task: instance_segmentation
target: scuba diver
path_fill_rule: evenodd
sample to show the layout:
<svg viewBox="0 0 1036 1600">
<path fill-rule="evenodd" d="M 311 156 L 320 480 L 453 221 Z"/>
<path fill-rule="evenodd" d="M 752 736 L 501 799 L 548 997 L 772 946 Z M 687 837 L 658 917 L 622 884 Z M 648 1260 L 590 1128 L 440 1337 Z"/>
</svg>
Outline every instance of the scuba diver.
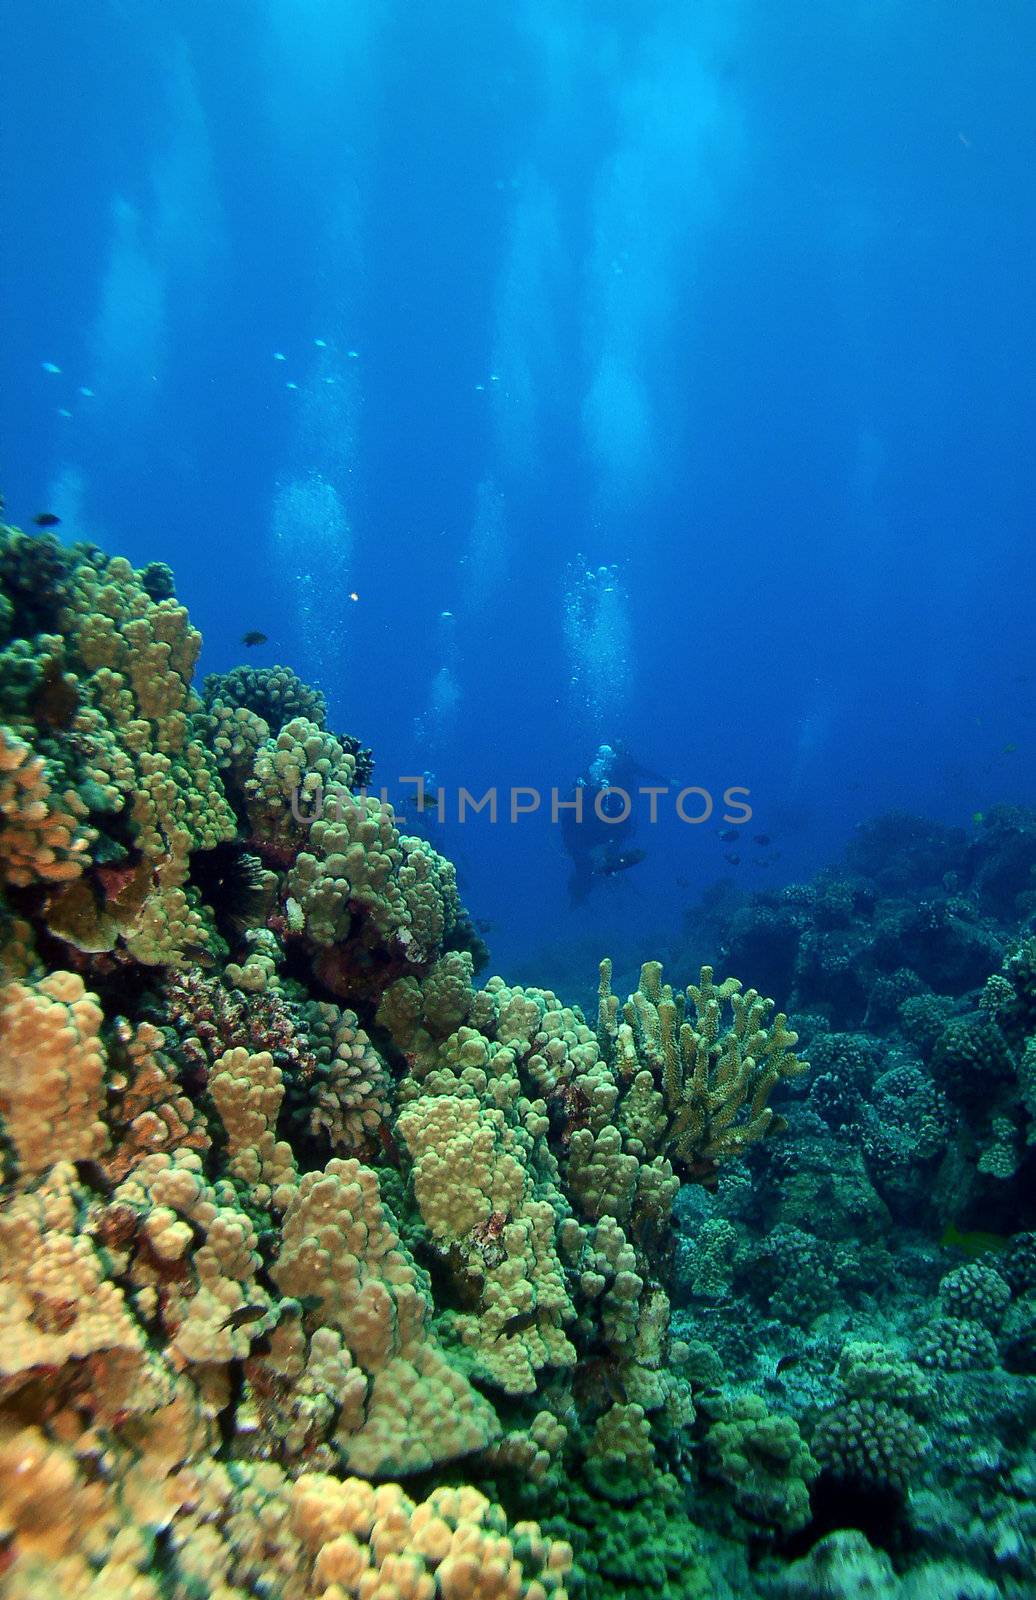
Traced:
<svg viewBox="0 0 1036 1600">
<path fill-rule="evenodd" d="M 634 761 L 619 742 L 614 745 L 602 743 L 586 770 L 576 779 L 575 790 L 582 792 L 582 815 L 572 808 L 561 811 L 562 841 L 574 867 L 568 884 L 570 900 L 574 907 L 585 902 L 596 880 L 614 877 L 645 859 L 646 851 L 629 845 L 636 831 L 635 804 L 627 807 L 626 794 L 635 803 L 639 786 L 657 782 L 657 776 Z M 620 790 L 626 793 L 599 794 L 606 789 Z"/>
</svg>

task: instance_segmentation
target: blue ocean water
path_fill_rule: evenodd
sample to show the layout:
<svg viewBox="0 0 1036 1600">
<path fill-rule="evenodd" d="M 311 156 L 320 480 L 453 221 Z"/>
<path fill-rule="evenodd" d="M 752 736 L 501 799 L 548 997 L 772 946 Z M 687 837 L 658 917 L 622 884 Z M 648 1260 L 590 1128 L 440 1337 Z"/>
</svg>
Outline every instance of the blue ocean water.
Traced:
<svg viewBox="0 0 1036 1600">
<path fill-rule="evenodd" d="M 807 876 L 836 855 L 858 824 L 891 807 L 963 824 L 996 801 L 1032 802 L 1036 777 L 1031 650 L 1034 375 L 1029 338 L 1036 198 L 1029 175 L 1036 122 L 1030 79 L 1036 24 L 1030 5 L 877 0 L 626 4 L 224 0 L 219 5 L 5 0 L 0 475 L 13 521 L 51 510 L 67 533 L 143 561 L 165 559 L 205 639 L 203 671 L 283 661 L 328 694 L 331 724 L 374 746 L 380 783 L 427 771 L 446 789 L 448 817 L 435 836 L 461 867 L 466 903 L 488 925 L 494 968 L 557 987 L 591 978 L 602 949 L 629 965 L 677 940 L 687 911 L 717 879 L 751 890 Z M 548 813 L 551 788 L 567 793 L 602 741 L 619 744 L 662 785 L 708 789 L 717 812 L 701 826 L 638 812 L 636 865 L 596 880 L 584 904 L 569 903 L 570 860 Z M 747 787 L 754 818 L 737 845 L 720 837 L 723 791 Z M 456 822 L 455 795 L 497 787 L 502 816 Z M 538 815 L 506 821 L 512 785 L 544 796 Z M 246 652 L 240 638 L 255 628 L 269 643 Z"/>
</svg>

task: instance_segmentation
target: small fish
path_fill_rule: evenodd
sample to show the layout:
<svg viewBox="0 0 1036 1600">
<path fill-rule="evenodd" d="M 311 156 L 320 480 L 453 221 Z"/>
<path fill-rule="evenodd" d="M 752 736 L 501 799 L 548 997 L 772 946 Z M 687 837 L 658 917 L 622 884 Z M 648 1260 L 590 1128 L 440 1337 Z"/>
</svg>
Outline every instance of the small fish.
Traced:
<svg viewBox="0 0 1036 1600">
<path fill-rule="evenodd" d="M 726 842 L 731 842 L 739 838 L 739 830 L 734 827 L 728 827 L 718 831 L 718 836 L 721 841 Z"/>
<path fill-rule="evenodd" d="M 351 591 L 348 596 L 349 600 L 353 602 L 358 602 L 360 597 L 357 591 Z"/>
<path fill-rule="evenodd" d="M 60 375 L 61 371 L 60 367 L 54 363 L 49 361 L 45 361 L 40 364 L 43 371 L 49 374 L 56 375 Z"/>
<path fill-rule="evenodd" d="M 972 814 L 972 821 L 977 826 L 981 826 L 985 820 L 985 814 L 981 811 L 977 811 Z"/>
<path fill-rule="evenodd" d="M 273 359 L 280 362 L 284 362 L 288 359 L 285 354 L 277 350 L 273 355 Z"/>
<path fill-rule="evenodd" d="M 778 1375 L 787 1370 L 800 1364 L 803 1359 L 802 1355 L 795 1353 L 790 1353 L 781 1357 L 778 1361 L 775 1368 L 775 1375 Z"/>
<path fill-rule="evenodd" d="M 268 641 L 268 636 L 260 630 L 249 630 L 242 636 L 241 643 L 247 647 L 252 647 L 264 644 Z"/>
<path fill-rule="evenodd" d="M 73 415 L 71 411 L 66 408 L 58 408 L 57 414 L 64 419 L 71 420 Z"/>
<path fill-rule="evenodd" d="M 496 1341 L 505 1337 L 509 1337 L 526 1330 L 535 1325 L 539 1318 L 539 1308 L 535 1308 L 516 1313 L 506 1320 L 496 1337 Z"/>
<path fill-rule="evenodd" d="M 285 387 L 290 390 L 297 391 L 298 387 L 297 383 L 290 381 L 286 383 Z"/>
<path fill-rule="evenodd" d="M 55 514 L 48 512 L 40 512 L 34 516 L 33 521 L 35 525 L 41 528 L 51 528 L 59 525 L 62 519 Z"/>
<path fill-rule="evenodd" d="M 1017 743 L 1009 742 L 1003 746 L 1002 754 L 1009 755 L 1015 753 L 1018 748 Z"/>
<path fill-rule="evenodd" d="M 732 866 L 736 867 L 741 864 L 741 857 L 735 853 L 725 853 L 724 860 Z"/>
<path fill-rule="evenodd" d="M 359 351 L 351 349 L 347 353 L 348 359 L 359 359 Z"/>
<path fill-rule="evenodd" d="M 95 397 L 95 393 L 91 388 L 84 386 L 80 386 L 78 391 L 80 395 L 86 398 L 91 398 Z"/>
<path fill-rule="evenodd" d="M 315 338 L 313 342 L 316 347 L 321 349 L 326 348 L 326 341 L 320 338 Z"/>
<path fill-rule="evenodd" d="M 204 970 L 212 970 L 216 964 L 216 959 L 213 953 L 207 945 L 198 943 L 185 943 L 182 947 L 183 954 L 188 961 Z"/>
<path fill-rule="evenodd" d="M 229 1329 L 238 1329 L 259 1320 L 267 1314 L 268 1308 L 262 1305 L 254 1304 L 244 1304 L 230 1313 L 220 1325 L 220 1330 Z"/>
<path fill-rule="evenodd" d="M 767 847 L 771 842 L 771 837 L 764 833 L 753 836 L 753 842 L 760 847 Z"/>
</svg>

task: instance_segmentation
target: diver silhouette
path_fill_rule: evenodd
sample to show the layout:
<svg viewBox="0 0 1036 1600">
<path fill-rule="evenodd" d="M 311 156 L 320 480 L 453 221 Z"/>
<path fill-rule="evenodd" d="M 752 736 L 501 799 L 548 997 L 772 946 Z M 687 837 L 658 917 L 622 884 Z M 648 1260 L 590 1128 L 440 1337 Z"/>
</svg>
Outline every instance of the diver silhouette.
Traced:
<svg viewBox="0 0 1036 1600">
<path fill-rule="evenodd" d="M 638 786 L 657 781 L 657 775 L 635 761 L 619 741 L 601 744 L 587 768 L 577 777 L 571 798 L 582 792 L 581 814 L 572 806 L 561 812 L 562 841 L 573 865 L 568 887 L 571 905 L 582 905 L 598 881 L 609 879 L 644 860 L 646 852 L 629 846 L 636 833 L 636 804 L 627 805 L 626 794 L 635 802 Z"/>
</svg>

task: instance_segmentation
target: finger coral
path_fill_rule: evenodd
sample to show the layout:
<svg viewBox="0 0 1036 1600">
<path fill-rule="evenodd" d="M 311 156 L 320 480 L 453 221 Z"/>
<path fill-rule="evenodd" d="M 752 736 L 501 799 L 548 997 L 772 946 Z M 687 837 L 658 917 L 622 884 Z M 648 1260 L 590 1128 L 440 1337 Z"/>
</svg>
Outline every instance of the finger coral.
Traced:
<svg viewBox="0 0 1036 1600">
<path fill-rule="evenodd" d="M 692 1179 L 711 1184 L 721 1163 L 784 1126 L 767 1102 L 780 1080 L 802 1074 L 809 1066 L 792 1053 L 797 1040 L 782 1012 L 771 1018 L 773 1003 L 731 977 L 716 986 L 711 967 L 702 967 L 699 985 L 689 984 L 682 994 L 661 983 L 661 963 L 645 963 L 638 988 L 622 1009 L 622 1022 L 610 989 L 611 963 L 601 963 L 599 1035 L 606 1042 L 616 1069 L 630 1084 L 619 1116 L 646 1142 L 660 1148 Z M 723 1023 L 727 1004 L 731 1013 L 729 1023 Z"/>
</svg>

